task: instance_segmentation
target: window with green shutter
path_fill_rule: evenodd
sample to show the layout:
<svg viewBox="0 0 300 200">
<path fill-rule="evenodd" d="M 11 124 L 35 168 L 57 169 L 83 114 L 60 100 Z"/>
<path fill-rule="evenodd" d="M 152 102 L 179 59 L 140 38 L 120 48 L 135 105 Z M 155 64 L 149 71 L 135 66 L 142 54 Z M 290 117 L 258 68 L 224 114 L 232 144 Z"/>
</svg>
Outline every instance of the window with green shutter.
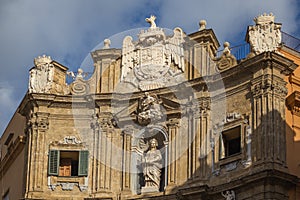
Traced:
<svg viewBox="0 0 300 200">
<path fill-rule="evenodd" d="M 48 170 L 48 175 L 57 176 L 65 176 L 70 177 L 83 176 L 87 176 L 88 174 L 88 155 L 89 155 L 88 151 L 77 151 L 51 150 L 49 151 Z"/>
<path fill-rule="evenodd" d="M 57 150 L 50 150 L 49 153 L 48 171 L 48 174 L 51 175 L 58 175 L 59 169 L 59 151 Z"/>
<path fill-rule="evenodd" d="M 88 174 L 88 151 L 80 151 L 79 154 L 79 163 L 78 172 L 78 176 L 87 176 Z"/>
</svg>

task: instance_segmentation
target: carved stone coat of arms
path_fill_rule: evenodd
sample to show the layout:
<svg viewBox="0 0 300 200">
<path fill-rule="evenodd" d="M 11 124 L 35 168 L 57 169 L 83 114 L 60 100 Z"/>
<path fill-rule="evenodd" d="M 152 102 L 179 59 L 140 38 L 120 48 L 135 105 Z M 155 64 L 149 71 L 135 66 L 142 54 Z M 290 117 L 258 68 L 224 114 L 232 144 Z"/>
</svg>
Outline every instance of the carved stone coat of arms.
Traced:
<svg viewBox="0 0 300 200">
<path fill-rule="evenodd" d="M 141 91 L 153 89 L 165 86 L 169 82 L 169 78 L 177 72 L 171 69 L 171 64 L 175 65 L 177 70 L 183 72 L 184 70 L 184 58 L 183 41 L 184 43 L 183 31 L 179 28 L 175 28 L 173 36 L 167 36 L 164 30 L 151 24 L 151 27 L 147 30 L 142 30 L 138 36 L 140 38 L 135 42 L 131 36 L 126 36 L 123 41 L 121 81 L 129 82 L 137 86 Z"/>
</svg>

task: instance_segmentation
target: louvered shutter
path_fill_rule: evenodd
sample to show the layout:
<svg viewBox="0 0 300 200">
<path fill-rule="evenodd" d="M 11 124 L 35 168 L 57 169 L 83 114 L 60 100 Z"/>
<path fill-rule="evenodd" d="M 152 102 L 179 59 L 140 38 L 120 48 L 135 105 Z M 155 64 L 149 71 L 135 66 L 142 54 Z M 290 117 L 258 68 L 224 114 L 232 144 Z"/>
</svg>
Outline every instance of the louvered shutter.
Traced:
<svg viewBox="0 0 300 200">
<path fill-rule="evenodd" d="M 56 176 L 58 175 L 59 167 L 59 151 L 57 150 L 50 150 L 49 152 L 48 169 L 48 175 L 56 175 Z"/>
<path fill-rule="evenodd" d="M 88 174 L 88 153 L 89 155 L 88 151 L 80 151 L 79 154 L 79 163 L 78 172 L 78 176 L 87 176 Z"/>
</svg>

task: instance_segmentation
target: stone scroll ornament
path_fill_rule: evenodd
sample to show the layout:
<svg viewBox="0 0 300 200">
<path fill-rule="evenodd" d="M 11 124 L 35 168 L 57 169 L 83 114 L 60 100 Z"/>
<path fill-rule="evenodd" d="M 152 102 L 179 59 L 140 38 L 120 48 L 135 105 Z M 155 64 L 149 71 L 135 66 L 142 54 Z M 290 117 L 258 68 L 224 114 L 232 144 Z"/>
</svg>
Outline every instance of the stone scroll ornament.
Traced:
<svg viewBox="0 0 300 200">
<path fill-rule="evenodd" d="M 281 43 L 281 24 L 275 23 L 274 22 L 275 17 L 271 12 L 269 15 L 265 14 L 262 15 L 255 18 L 254 19 L 254 23 L 255 21 L 256 25 L 248 27 L 248 39 L 253 53 L 258 54 L 269 51 L 277 51 L 277 49 Z"/>
<path fill-rule="evenodd" d="M 162 160 L 162 156 L 160 150 L 157 149 L 158 144 L 157 140 L 154 138 L 150 140 L 150 145 L 149 149 L 142 160 L 144 179 L 145 177 L 145 185 L 142 189 L 142 193 L 149 192 L 159 191 L 160 185 L 161 176 Z"/>
<path fill-rule="evenodd" d="M 123 41 L 122 52 L 122 60 L 121 81 L 132 83 L 132 84 L 137 86 L 142 91 L 159 88 L 167 85 L 170 81 L 169 80 L 174 74 L 185 71 L 183 43 L 184 43 L 184 34 L 181 28 L 175 28 L 173 31 L 173 36 L 167 36 L 162 28 L 157 27 L 155 23 L 156 16 L 152 16 L 145 20 L 150 23 L 151 27 L 147 30 L 142 30 L 138 35 L 138 40 L 134 42 L 132 36 L 126 36 Z M 171 64 L 176 65 L 176 70 L 171 69 Z"/>
</svg>

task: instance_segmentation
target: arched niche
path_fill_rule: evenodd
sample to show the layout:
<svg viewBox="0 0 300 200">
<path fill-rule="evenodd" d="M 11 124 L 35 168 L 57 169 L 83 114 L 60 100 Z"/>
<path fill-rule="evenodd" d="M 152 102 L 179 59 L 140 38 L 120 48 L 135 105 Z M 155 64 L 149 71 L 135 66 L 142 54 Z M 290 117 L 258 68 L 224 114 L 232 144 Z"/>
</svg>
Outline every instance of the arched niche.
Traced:
<svg viewBox="0 0 300 200">
<path fill-rule="evenodd" d="M 145 155 L 149 149 L 149 141 L 153 138 L 157 139 L 158 144 L 157 149 L 161 152 L 162 158 L 162 165 L 160 179 L 160 185 L 159 192 L 164 191 L 168 183 L 167 184 L 168 176 L 167 178 L 168 172 L 168 149 L 169 139 L 166 129 L 162 126 L 153 125 L 145 127 L 141 130 L 133 137 L 132 146 L 132 162 L 131 167 L 133 168 L 131 171 L 136 173 L 132 173 L 131 182 L 133 193 L 140 194 L 145 183 L 144 178 L 143 170 L 142 159 Z"/>
</svg>

